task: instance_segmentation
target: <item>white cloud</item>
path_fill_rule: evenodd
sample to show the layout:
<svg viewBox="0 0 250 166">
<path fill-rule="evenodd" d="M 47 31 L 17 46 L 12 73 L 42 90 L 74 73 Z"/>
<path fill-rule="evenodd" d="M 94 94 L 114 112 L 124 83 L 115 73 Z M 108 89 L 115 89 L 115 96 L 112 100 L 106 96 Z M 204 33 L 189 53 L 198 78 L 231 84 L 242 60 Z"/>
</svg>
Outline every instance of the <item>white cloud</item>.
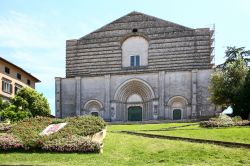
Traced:
<svg viewBox="0 0 250 166">
<path fill-rule="evenodd" d="M 49 101 L 53 114 L 54 112 L 54 77 L 64 77 L 65 73 L 65 40 L 76 37 L 80 37 L 99 27 L 100 23 L 97 19 L 92 19 L 78 22 L 73 26 L 70 25 L 73 23 L 59 23 L 49 22 L 40 18 L 11 10 L 7 15 L 0 16 L 0 55 L 15 64 L 27 71 L 42 81 L 41 83 L 37 84 L 37 90 L 43 93 Z M 53 14 L 46 13 L 46 15 L 54 15 Z M 56 16 L 60 16 L 59 12 Z"/>
<path fill-rule="evenodd" d="M 39 91 L 43 93 L 49 100 L 51 107 L 53 113 L 54 111 L 54 77 L 59 76 L 63 77 L 65 69 L 65 45 L 66 35 L 59 27 L 54 27 L 50 25 L 44 21 L 34 17 L 13 11 L 10 11 L 7 16 L 0 16 L 0 55 L 15 64 L 19 66 L 33 75 L 43 82 L 37 85 Z"/>
<path fill-rule="evenodd" d="M 45 22 L 44 22 L 38 18 L 37 18 L 20 13 L 14 11 L 10 11 L 8 16 L 1 16 L 0 19 L 0 43 L 2 47 L 19 48 L 27 47 L 44 48 L 51 48 L 58 47 L 62 42 L 57 43 L 58 39 L 62 39 L 64 37 L 61 31 L 57 29 L 57 30 L 53 29 L 53 27 L 51 27 L 47 26 Z"/>
</svg>

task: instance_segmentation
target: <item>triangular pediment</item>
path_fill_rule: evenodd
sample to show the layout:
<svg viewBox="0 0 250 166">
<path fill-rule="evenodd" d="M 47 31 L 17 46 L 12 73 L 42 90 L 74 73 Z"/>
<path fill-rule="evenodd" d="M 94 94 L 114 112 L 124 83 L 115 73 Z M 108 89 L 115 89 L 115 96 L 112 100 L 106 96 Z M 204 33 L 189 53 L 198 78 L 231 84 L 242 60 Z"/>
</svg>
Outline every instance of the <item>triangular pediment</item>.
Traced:
<svg viewBox="0 0 250 166">
<path fill-rule="evenodd" d="M 101 32 L 119 31 L 130 30 L 136 28 L 146 30 L 144 29 L 160 28 L 164 28 L 165 30 L 165 32 L 182 31 L 188 30 L 192 30 L 192 28 L 189 28 L 172 22 L 168 21 L 152 16 L 142 13 L 134 11 L 122 17 L 121 17 L 106 25 L 79 39 L 89 38 L 93 34 Z"/>
</svg>

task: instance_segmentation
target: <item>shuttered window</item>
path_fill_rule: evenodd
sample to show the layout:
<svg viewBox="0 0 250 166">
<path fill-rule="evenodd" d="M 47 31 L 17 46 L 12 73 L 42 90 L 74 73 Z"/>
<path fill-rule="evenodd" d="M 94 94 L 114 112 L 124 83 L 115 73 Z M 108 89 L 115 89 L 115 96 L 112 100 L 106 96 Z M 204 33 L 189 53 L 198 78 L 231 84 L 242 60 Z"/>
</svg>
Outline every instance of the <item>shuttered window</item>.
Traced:
<svg viewBox="0 0 250 166">
<path fill-rule="evenodd" d="M 2 90 L 3 92 L 11 94 L 12 92 L 12 86 L 11 81 L 7 80 L 8 79 L 3 79 L 2 82 Z"/>
</svg>

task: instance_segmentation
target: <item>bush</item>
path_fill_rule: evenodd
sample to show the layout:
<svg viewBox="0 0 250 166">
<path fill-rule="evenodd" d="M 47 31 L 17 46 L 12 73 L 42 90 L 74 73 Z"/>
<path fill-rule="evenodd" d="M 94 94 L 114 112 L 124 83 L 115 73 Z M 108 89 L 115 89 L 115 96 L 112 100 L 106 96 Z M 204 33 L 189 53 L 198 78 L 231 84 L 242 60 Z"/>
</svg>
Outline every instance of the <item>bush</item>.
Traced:
<svg viewBox="0 0 250 166">
<path fill-rule="evenodd" d="M 6 120 L 8 119 L 12 121 L 19 121 L 24 119 L 27 118 L 38 116 L 49 116 L 50 114 L 50 110 L 49 105 L 47 100 L 43 95 L 38 93 L 38 92 L 31 88 L 21 88 L 23 89 L 19 90 L 15 97 L 11 99 L 10 103 L 6 102 L 3 102 L 1 98 L 0 101 L 0 115 L 2 120 Z"/>
<path fill-rule="evenodd" d="M 14 105 L 10 105 L 1 112 L 0 113 L 1 119 L 4 120 L 8 120 L 8 119 L 12 121 L 18 121 L 22 120 L 26 118 L 28 118 L 32 116 L 31 113 L 26 110 L 25 110 L 18 108 Z"/>
<path fill-rule="evenodd" d="M 0 132 L 5 132 L 11 129 L 12 125 L 10 124 L 4 123 L 0 123 Z"/>
<path fill-rule="evenodd" d="M 52 124 L 54 124 L 63 123 L 67 121 L 64 119 L 60 119 L 56 118 L 52 120 Z"/>
<path fill-rule="evenodd" d="M 241 120 L 243 121 L 239 121 L 235 122 L 235 126 L 250 126 L 250 121 L 246 120 Z"/>
<path fill-rule="evenodd" d="M 240 119 L 242 118 L 238 116 L 232 118 L 226 115 L 223 114 L 218 117 L 214 118 L 212 118 L 208 121 L 204 121 L 200 122 L 199 126 L 200 125 L 202 127 L 222 127 L 239 126 L 243 126 L 250 125 L 250 121 Z"/>
<path fill-rule="evenodd" d="M 238 122 L 242 121 L 242 118 L 239 116 L 234 116 L 236 117 L 232 117 L 233 122 Z"/>
<path fill-rule="evenodd" d="M 23 146 L 20 140 L 18 139 L 14 136 L 10 134 L 2 134 L 4 135 L 0 135 L 0 149 L 3 150 L 10 150 L 23 148 Z"/>
<path fill-rule="evenodd" d="M 106 124 L 101 118 L 92 116 L 83 116 L 81 117 L 74 117 L 63 119 L 54 119 L 47 117 L 37 117 L 23 120 L 18 122 L 14 125 L 9 132 L 14 135 L 21 140 L 22 144 L 23 144 L 23 148 L 28 149 L 41 149 L 45 150 L 63 152 L 61 151 L 70 152 L 99 152 L 101 147 L 99 143 L 90 141 L 91 136 L 96 133 L 99 132 L 106 127 Z M 47 136 L 40 136 L 39 134 L 50 124 L 60 123 L 61 122 L 67 122 L 66 126 L 57 132 Z"/>
<path fill-rule="evenodd" d="M 45 142 L 42 147 L 43 150 L 53 151 L 60 152 L 99 152 L 100 150 L 100 144 L 96 142 L 92 142 L 89 138 L 76 135 L 72 135 L 72 136 L 65 138 L 55 139 L 48 141 Z"/>
<path fill-rule="evenodd" d="M 10 131 L 13 134 L 22 140 L 23 143 L 25 148 L 27 149 L 34 148 L 38 148 L 36 147 L 40 146 L 42 137 L 38 134 L 42 131 L 52 122 L 52 119 L 47 117 L 34 117 L 36 118 L 31 118 L 20 121 L 15 124 Z"/>
<path fill-rule="evenodd" d="M 104 120 L 99 117 L 91 116 L 82 116 L 78 117 L 68 118 L 66 120 L 68 123 L 66 127 L 61 130 L 58 134 L 63 135 L 68 135 L 67 133 L 74 131 L 77 135 L 83 136 L 92 135 L 100 131 L 105 128 L 106 124 Z"/>
<path fill-rule="evenodd" d="M 39 93 L 35 90 L 31 88 L 27 88 L 27 87 L 25 88 L 21 88 L 23 89 L 19 90 L 15 97 L 11 100 L 11 103 L 17 107 L 20 108 L 27 110 L 31 113 L 33 117 L 38 116 L 49 116 L 50 114 L 50 108 L 47 99 L 42 95 L 44 94 Z"/>
<path fill-rule="evenodd" d="M 10 103 L 8 101 L 4 101 L 0 96 L 0 112 L 9 106 Z"/>
</svg>

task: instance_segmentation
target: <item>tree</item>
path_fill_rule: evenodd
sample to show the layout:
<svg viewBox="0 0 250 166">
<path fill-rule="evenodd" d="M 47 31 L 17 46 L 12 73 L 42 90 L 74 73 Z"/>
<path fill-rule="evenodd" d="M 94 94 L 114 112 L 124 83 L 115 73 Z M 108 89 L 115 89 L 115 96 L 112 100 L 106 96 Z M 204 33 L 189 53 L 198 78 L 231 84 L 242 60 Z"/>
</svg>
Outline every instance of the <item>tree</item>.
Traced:
<svg viewBox="0 0 250 166">
<path fill-rule="evenodd" d="M 225 53 L 226 53 L 226 61 L 222 65 L 218 65 L 222 68 L 213 73 L 211 79 L 211 84 L 208 90 L 212 93 L 211 94 L 210 98 L 213 103 L 220 106 L 225 107 L 232 106 L 234 115 L 239 115 L 243 117 L 241 118 L 247 118 L 244 116 L 240 115 L 238 110 L 242 110 L 240 112 L 247 112 L 242 106 L 240 103 L 242 103 L 243 99 L 244 99 L 243 94 L 245 90 L 243 90 L 246 85 L 248 72 L 249 70 L 247 66 L 249 59 L 245 57 L 250 55 L 250 51 L 246 51 L 245 52 L 244 47 L 239 48 L 233 47 L 228 47 Z"/>
<path fill-rule="evenodd" d="M 209 89 L 211 93 L 210 99 L 214 104 L 223 106 L 224 107 L 232 106 L 234 102 L 235 99 L 240 92 L 245 83 L 245 78 L 247 74 L 248 69 L 245 65 L 243 60 L 240 59 L 233 62 L 231 62 L 222 70 L 216 71 L 216 72 L 212 74 L 211 83 Z"/>
<path fill-rule="evenodd" d="M 249 70 L 247 75 L 245 79 L 245 83 L 241 91 L 236 99 L 235 105 L 233 106 L 234 108 L 233 114 L 235 115 L 239 115 L 240 116 L 244 119 L 248 119 L 250 114 L 250 70 Z"/>
<path fill-rule="evenodd" d="M 230 65 L 231 63 L 237 61 L 235 60 L 243 59 L 246 66 L 247 66 L 250 61 L 250 58 L 248 58 L 250 55 L 250 50 L 245 50 L 245 47 L 235 48 L 237 47 L 227 47 L 227 50 L 225 52 L 226 56 L 225 54 L 226 61 L 222 64 L 217 66 L 223 69 L 225 69 L 229 63 Z"/>
<path fill-rule="evenodd" d="M 49 116 L 50 114 L 50 110 L 49 105 L 47 100 L 44 96 L 33 89 L 29 88 L 22 88 L 22 89 L 18 91 L 17 95 L 12 99 L 11 99 L 9 104 L 4 103 L 0 99 L 0 107 L 3 111 L 0 111 L 0 115 L 2 120 L 6 120 L 8 119 L 12 121 L 18 121 L 26 118 L 38 116 Z"/>
<path fill-rule="evenodd" d="M 9 102 L 8 101 L 4 101 L 0 96 L 0 112 L 4 110 L 5 108 L 9 106 Z"/>
<path fill-rule="evenodd" d="M 27 110 L 31 113 L 33 117 L 38 116 L 49 116 L 50 114 L 50 108 L 47 99 L 43 96 L 44 95 L 39 93 L 35 90 L 30 88 L 21 88 L 23 89 L 19 90 L 15 97 L 12 99 L 11 103 L 20 109 L 21 108 L 25 110 Z"/>
</svg>

